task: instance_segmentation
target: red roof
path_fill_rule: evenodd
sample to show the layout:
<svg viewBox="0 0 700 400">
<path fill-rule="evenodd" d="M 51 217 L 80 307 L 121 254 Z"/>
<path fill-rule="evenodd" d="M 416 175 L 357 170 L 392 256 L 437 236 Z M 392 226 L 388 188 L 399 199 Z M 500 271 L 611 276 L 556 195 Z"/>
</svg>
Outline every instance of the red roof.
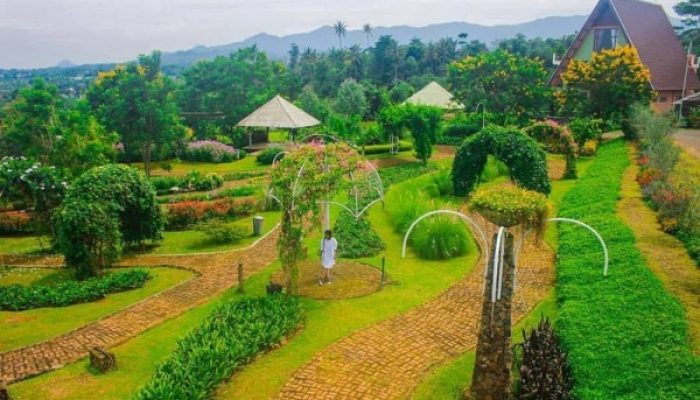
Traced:
<svg viewBox="0 0 700 400">
<path fill-rule="evenodd" d="M 682 90 L 684 83 L 684 74 L 686 70 L 686 55 L 666 14 L 660 5 L 638 0 L 600 0 L 579 34 L 577 38 L 552 78 L 551 83 L 559 84 L 559 76 L 566 66 L 567 62 L 574 54 L 583 39 L 588 33 L 595 22 L 608 7 L 614 12 L 622 27 L 631 45 L 637 49 L 641 60 L 651 73 L 651 84 L 653 89 L 657 91 L 670 90 Z M 686 89 L 700 89 L 700 81 L 693 69 L 688 69 Z"/>
</svg>

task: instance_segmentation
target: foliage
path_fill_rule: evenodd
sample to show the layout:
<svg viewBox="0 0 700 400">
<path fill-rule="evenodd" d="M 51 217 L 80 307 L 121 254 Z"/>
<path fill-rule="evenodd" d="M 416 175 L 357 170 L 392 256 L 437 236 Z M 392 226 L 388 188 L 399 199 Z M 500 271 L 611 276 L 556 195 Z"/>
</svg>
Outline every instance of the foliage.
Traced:
<svg viewBox="0 0 700 400">
<path fill-rule="evenodd" d="M 393 104 L 397 104 L 402 103 L 410 97 L 415 91 L 414 87 L 409 83 L 405 81 L 400 81 L 393 86 L 389 92 L 389 98 Z"/>
<path fill-rule="evenodd" d="M 191 170 L 184 177 L 176 176 L 169 176 L 155 177 L 148 180 L 159 195 L 168 193 L 172 191 L 207 191 L 221 187 L 225 179 L 216 173 L 204 174 L 197 170 Z"/>
<path fill-rule="evenodd" d="M 427 193 L 432 197 L 436 197 L 452 195 L 454 193 L 451 172 L 449 169 L 444 168 L 431 175 L 431 180 L 430 184 L 426 189 Z"/>
<path fill-rule="evenodd" d="M 227 224 L 223 221 L 219 219 L 214 219 L 198 224 L 195 228 L 196 230 L 204 233 L 210 243 L 211 242 L 217 244 L 237 243 L 247 236 L 249 236 L 249 232 L 244 227 L 237 225 Z"/>
<path fill-rule="evenodd" d="M 413 190 L 406 191 L 401 197 L 401 201 L 395 204 L 391 204 L 387 210 L 390 220 L 395 232 L 402 235 L 406 233 L 413 222 L 418 218 L 432 209 L 431 205 L 415 187 Z"/>
<path fill-rule="evenodd" d="M 246 153 L 242 150 L 238 150 L 232 147 L 217 141 L 211 140 L 199 140 L 187 144 L 187 146 L 181 157 L 185 160 L 191 161 L 219 163 L 234 161 L 244 157 Z"/>
<path fill-rule="evenodd" d="M 367 102 L 363 85 L 359 84 L 353 79 L 349 78 L 342 83 L 338 89 L 335 105 L 336 111 L 346 116 L 356 116 L 362 118 L 365 114 L 367 110 Z"/>
<path fill-rule="evenodd" d="M 139 152 L 145 166 L 146 175 L 150 176 L 153 153 L 165 153 L 168 147 L 185 135 L 185 131 L 179 120 L 179 112 L 175 100 L 175 88 L 173 82 L 161 73 L 161 55 L 157 51 L 148 56 L 142 54 L 137 62 L 100 74 L 87 93 L 87 99 L 98 120 L 110 131 L 117 133 L 127 156 L 131 157 Z"/>
<path fill-rule="evenodd" d="M 541 237 L 549 214 L 549 204 L 544 194 L 512 186 L 489 188 L 477 190 L 471 198 L 469 205 L 471 209 L 477 211 L 490 221 L 497 225 L 509 227 L 517 224 L 522 225 L 527 229 L 534 229 Z"/>
<path fill-rule="evenodd" d="M 320 99 L 311 86 L 307 86 L 302 90 L 301 94 L 296 102 L 296 105 L 309 114 L 315 117 L 321 121 L 327 121 L 328 117 L 331 113 L 331 108 L 327 101 Z"/>
<path fill-rule="evenodd" d="M 392 149 L 396 148 L 390 144 L 377 144 L 375 145 L 363 146 L 362 150 L 365 155 L 370 155 L 383 154 L 390 153 Z M 400 152 L 409 151 L 413 149 L 413 144 L 409 141 L 400 140 L 398 150 Z"/>
<path fill-rule="evenodd" d="M 389 188 L 392 185 L 411 179 L 430 172 L 436 169 L 431 165 L 426 166 L 416 163 L 408 163 L 392 167 L 379 169 L 379 173 L 385 190 Z"/>
<path fill-rule="evenodd" d="M 275 160 L 276 156 L 278 161 L 284 157 L 284 153 L 278 157 L 277 156 L 285 151 L 282 147 L 268 147 L 263 150 L 259 151 L 261 152 L 256 155 L 256 160 L 259 164 L 266 165 L 272 165 Z"/>
<path fill-rule="evenodd" d="M 149 273 L 143 270 L 131 270 L 122 272 L 116 272 L 82 281 L 67 281 L 49 285 L 40 285 L 24 286 L 20 285 L 0 286 L 0 310 L 7 311 L 18 311 L 46 307 L 61 307 L 79 303 L 84 303 L 102 299 L 108 294 L 116 293 L 142 287 L 151 277 Z"/>
<path fill-rule="evenodd" d="M 239 186 L 219 191 L 217 195 L 219 197 L 242 197 L 254 195 L 257 191 L 254 186 Z"/>
<path fill-rule="evenodd" d="M 546 38 L 536 37 L 529 39 L 524 34 L 516 34 L 514 37 L 502 40 L 498 43 L 498 47 L 518 56 L 536 59 L 544 63 L 545 68 L 551 71 L 556 67 L 553 63 L 552 54 L 561 55 L 565 54 L 576 38 L 576 34 L 571 34 L 558 38 Z"/>
<path fill-rule="evenodd" d="M 697 0 L 683 0 L 674 5 L 673 9 L 679 16 L 683 17 L 682 21 L 683 25 L 680 35 L 684 42 L 691 42 L 698 39 L 700 37 L 698 28 L 700 23 L 700 2 Z"/>
<path fill-rule="evenodd" d="M 277 295 L 256 298 L 246 298 L 226 303 L 215 309 L 203 323 L 180 340 L 175 351 L 166 361 L 159 365 L 153 377 L 139 391 L 134 398 L 138 400 L 165 399 L 178 400 L 210 398 L 217 386 L 232 375 L 234 371 L 251 361 L 256 355 L 269 349 L 291 334 L 303 322 L 303 312 L 298 299 Z"/>
<path fill-rule="evenodd" d="M 494 119 L 493 114 L 489 113 L 484 114 L 475 112 L 476 113 L 460 113 L 454 118 L 444 123 L 437 141 L 440 144 L 455 145 L 460 145 L 466 138 L 475 134 L 485 127 L 485 124 L 491 123 Z"/>
<path fill-rule="evenodd" d="M 408 130 L 412 133 L 414 154 L 425 166 L 432 153 L 432 145 L 437 142 L 438 131 L 442 117 L 442 110 L 438 108 L 434 107 L 419 105 L 407 104 L 405 105 L 388 107 L 381 112 L 378 122 L 386 138 L 395 137 L 401 137 L 404 130 Z"/>
<path fill-rule="evenodd" d="M 650 78 L 650 72 L 640 60 L 636 48 L 629 46 L 624 46 L 611 49 L 607 49 L 593 55 L 590 61 L 574 59 L 570 62 L 561 77 L 563 84 L 562 90 L 557 93 L 557 99 L 564 113 L 571 115 L 587 115 L 606 120 L 614 119 L 617 115 L 626 115 L 629 107 L 634 103 L 638 102 L 648 104 L 652 97 L 652 92 L 649 84 Z"/>
<path fill-rule="evenodd" d="M 573 382 L 566 354 L 562 349 L 559 339 L 548 319 L 542 319 L 537 327 L 532 329 L 529 336 L 523 331 L 524 341 L 520 344 L 515 346 L 517 357 L 519 376 L 516 386 L 516 395 L 518 400 L 537 400 L 541 399 L 562 400 L 573 400 L 571 393 Z"/>
<path fill-rule="evenodd" d="M 577 117 L 568 122 L 568 128 L 580 150 L 583 148 L 588 141 L 596 141 L 598 142 L 602 140 L 603 130 L 603 122 L 601 119 L 597 119 L 585 117 Z"/>
<path fill-rule="evenodd" d="M 8 211 L 4 212 L 0 212 L 0 234 L 15 233 L 28 233 L 33 231 L 30 215 L 24 211 Z"/>
<path fill-rule="evenodd" d="M 298 263 L 304 258 L 304 249 L 302 240 L 305 230 L 319 225 L 320 213 L 319 202 L 333 197 L 334 193 L 343 187 L 343 177 L 367 166 L 359 158 L 355 151 L 346 144 L 338 143 L 325 144 L 313 143 L 312 144 L 300 146 L 273 167 L 271 174 L 271 188 L 282 208 L 281 231 L 278 243 L 278 253 L 284 269 L 288 292 L 294 294 L 298 291 Z"/>
<path fill-rule="evenodd" d="M 460 101 L 468 109 L 475 109 L 478 104 L 482 104 L 488 112 L 494 113 L 497 117 L 499 123 L 514 123 L 524 125 L 531 119 L 539 118 L 547 112 L 550 102 L 551 93 L 547 83 L 548 77 L 541 61 L 514 55 L 504 50 L 497 50 L 473 56 L 469 56 L 460 61 L 453 62 L 449 67 L 449 78 L 456 100 Z"/>
<path fill-rule="evenodd" d="M 339 243 L 338 254 L 341 257 L 354 259 L 359 258 L 372 257 L 377 255 L 385 249 L 385 244 L 376 232 L 372 228 L 371 224 L 364 216 L 356 217 L 347 212 L 342 212 L 337 219 L 334 226 L 333 231 L 334 236 Z"/>
<path fill-rule="evenodd" d="M 650 399 L 687 399 L 700 397 L 700 388 L 696 383 L 700 360 L 690 350 L 686 316 L 681 304 L 669 293 L 647 265 L 635 243 L 634 233 L 615 216 L 623 174 L 628 164 L 627 147 L 619 140 L 602 146 L 587 173 L 564 197 L 558 215 L 582 220 L 591 225 L 605 238 L 611 258 L 610 273 L 606 278 L 602 276 L 602 252 L 599 243 L 584 229 L 568 225 L 560 225 L 559 232 L 557 294 L 559 299 L 560 311 L 557 325 L 563 348 L 567 351 L 575 382 L 573 394 L 580 400 L 626 398 L 643 400 Z"/>
<path fill-rule="evenodd" d="M 576 168 L 576 154 L 578 151 L 578 147 L 568 127 L 559 125 L 556 121 L 550 120 L 544 120 L 546 121 L 537 123 L 525 129 L 526 133 L 541 143 L 548 152 L 558 154 L 564 154 L 566 157 L 566 164 L 565 168 L 564 179 L 575 179 L 577 175 Z"/>
<path fill-rule="evenodd" d="M 51 166 L 46 166 L 40 163 L 36 163 L 23 158 L 8 157 L 0 160 L 0 203 L 22 203 L 29 209 L 34 223 L 34 231 L 41 233 L 48 233 L 53 239 L 55 235 L 55 226 L 52 219 L 56 208 L 62 203 L 68 184 L 63 171 Z"/>
<path fill-rule="evenodd" d="M 410 241 L 413 248 L 417 253 L 420 258 L 431 260 L 442 260 L 464 255 L 469 251 L 469 232 L 460 219 L 456 221 L 444 216 L 438 216 L 423 220 L 417 225 L 411 235 Z"/>
<path fill-rule="evenodd" d="M 166 225 L 166 230 L 182 230 L 192 225 L 206 220 L 231 218 L 251 214 L 256 208 L 256 203 L 254 199 L 247 197 L 242 198 L 224 198 L 212 201 L 186 201 L 165 205 Z"/>
<path fill-rule="evenodd" d="M 551 191 L 551 185 L 548 177 L 546 155 L 538 146 L 536 142 L 517 129 L 488 126 L 482 131 L 466 140 L 459 149 L 453 163 L 452 174 L 455 193 L 462 196 L 467 195 L 475 188 L 479 181 L 489 154 L 506 164 L 510 171 L 511 179 L 517 184 L 525 188 L 547 194 Z"/>
<path fill-rule="evenodd" d="M 587 140 L 583 146 L 579 148 L 579 155 L 582 156 L 594 156 L 597 152 L 599 146 L 599 142 L 596 140 Z"/>
<path fill-rule="evenodd" d="M 124 243 L 136 243 L 149 239 L 159 239 L 163 224 L 163 218 L 153 189 L 146 179 L 138 170 L 122 165 L 108 165 L 94 168 L 85 173 L 72 184 L 68 190 L 64 201 L 55 216 L 58 228 L 58 245 L 65 257 L 66 265 L 76 269 L 76 274 L 80 279 L 98 274 L 102 269 L 111 265 L 120 255 Z"/>
</svg>

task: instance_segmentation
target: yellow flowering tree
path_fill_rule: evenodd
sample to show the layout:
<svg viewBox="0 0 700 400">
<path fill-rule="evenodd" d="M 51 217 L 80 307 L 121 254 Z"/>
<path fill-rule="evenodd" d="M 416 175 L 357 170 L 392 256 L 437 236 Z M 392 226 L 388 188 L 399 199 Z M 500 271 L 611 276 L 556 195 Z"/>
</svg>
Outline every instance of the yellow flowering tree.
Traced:
<svg viewBox="0 0 700 400">
<path fill-rule="evenodd" d="M 623 46 L 612 49 L 607 49 L 593 55 L 590 61 L 573 59 L 562 75 L 563 88 L 555 95 L 564 113 L 570 115 L 589 115 L 608 120 L 622 118 L 633 103 L 649 103 L 652 98 L 652 92 L 650 84 L 651 73 L 642 63 L 635 48 L 628 46 Z"/>
</svg>

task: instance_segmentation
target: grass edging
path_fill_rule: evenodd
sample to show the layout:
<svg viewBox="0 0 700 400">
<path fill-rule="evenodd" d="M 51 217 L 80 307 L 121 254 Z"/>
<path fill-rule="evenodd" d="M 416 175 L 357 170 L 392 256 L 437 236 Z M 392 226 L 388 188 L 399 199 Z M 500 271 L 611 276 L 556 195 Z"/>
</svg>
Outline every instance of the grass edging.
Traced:
<svg viewBox="0 0 700 400">
<path fill-rule="evenodd" d="M 616 140 L 601 147 L 595 160 L 588 172 L 564 198 L 560 210 L 560 216 L 582 220 L 597 229 L 606 241 L 610 254 L 610 275 L 604 278 L 602 274 L 602 256 L 600 246 L 590 234 L 582 229 L 566 225 L 560 226 L 559 255 L 557 274 L 557 289 L 559 308 L 558 330 L 564 346 L 568 353 L 576 383 L 574 390 L 578 399 L 679 399 L 700 398 L 700 387 L 697 383 L 700 370 L 700 359 L 693 356 L 690 347 L 687 323 L 683 309 L 677 300 L 666 291 L 658 278 L 652 273 L 635 244 L 633 233 L 615 214 L 623 173 L 629 162 L 624 142 Z"/>
</svg>

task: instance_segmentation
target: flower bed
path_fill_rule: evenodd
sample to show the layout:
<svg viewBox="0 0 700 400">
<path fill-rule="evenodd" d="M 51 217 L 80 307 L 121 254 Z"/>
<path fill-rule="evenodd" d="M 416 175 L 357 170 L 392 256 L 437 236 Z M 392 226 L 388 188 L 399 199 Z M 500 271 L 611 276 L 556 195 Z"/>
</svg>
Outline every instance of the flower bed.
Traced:
<svg viewBox="0 0 700 400">
<path fill-rule="evenodd" d="M 229 162 L 243 158 L 246 154 L 244 151 L 214 140 L 199 140 L 187 144 L 187 147 L 183 153 L 182 158 L 189 161 L 218 163 Z"/>
<path fill-rule="evenodd" d="M 254 356 L 276 345 L 295 330 L 303 322 L 303 314 L 300 303 L 295 298 L 279 295 L 274 295 L 258 298 L 246 298 L 227 303 L 219 307 L 199 326 L 178 342 L 176 350 L 164 363 L 160 364 L 151 380 L 133 397 L 138 400 L 173 399 L 209 399 L 217 386 L 232 375 L 234 371 L 252 360 Z"/>
<path fill-rule="evenodd" d="M 166 230 L 182 230 L 196 223 L 212 219 L 223 219 L 251 214 L 256 208 L 256 199 L 252 197 L 244 197 L 242 198 L 225 198 L 209 202 L 205 201 L 184 201 L 179 203 L 169 204 L 165 206 L 166 218 Z"/>
<path fill-rule="evenodd" d="M 610 273 L 606 278 L 602 274 L 602 251 L 599 244 L 586 230 L 564 224 L 560 228 L 557 292 L 560 305 L 558 327 L 564 348 L 568 353 L 575 381 L 574 394 L 579 400 L 600 399 L 683 399 L 700 398 L 700 387 L 697 383 L 700 360 L 692 354 L 688 338 L 688 326 L 683 308 L 650 270 L 636 246 L 633 232 L 616 217 L 616 209 L 623 173 L 629 162 L 625 144 L 619 140 L 602 146 L 587 173 L 564 198 L 559 212 L 559 216 L 581 219 L 598 230 L 607 243 L 611 258 Z"/>
<path fill-rule="evenodd" d="M 115 293 L 142 287 L 151 277 L 147 271 L 141 270 L 132 270 L 112 273 L 104 276 L 89 279 L 82 281 L 68 281 L 50 285 L 37 285 L 31 286 L 13 285 L 0 287 L 0 310 L 7 311 L 18 311 L 44 307 L 59 307 L 98 300 L 108 294 Z"/>
</svg>

